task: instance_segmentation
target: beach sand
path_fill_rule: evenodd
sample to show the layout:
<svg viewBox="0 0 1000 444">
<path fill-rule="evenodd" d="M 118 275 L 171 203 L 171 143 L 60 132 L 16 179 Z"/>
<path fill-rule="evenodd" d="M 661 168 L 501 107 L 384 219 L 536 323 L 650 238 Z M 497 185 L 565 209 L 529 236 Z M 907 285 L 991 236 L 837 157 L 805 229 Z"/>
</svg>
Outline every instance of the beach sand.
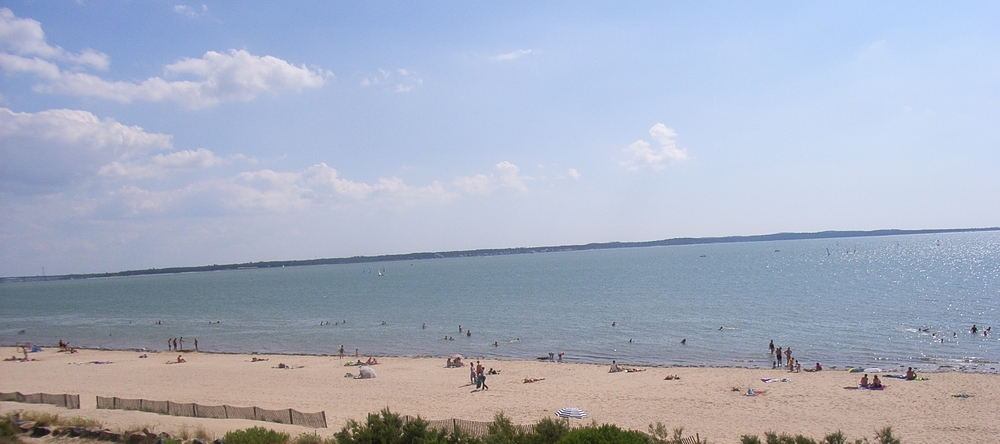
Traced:
<svg viewBox="0 0 1000 444">
<path fill-rule="evenodd" d="M 314 356 L 183 353 L 187 363 L 168 365 L 179 353 L 151 352 L 143 359 L 140 352 L 84 350 L 71 354 L 47 350 L 29 355 L 35 362 L 0 362 L 0 392 L 81 394 L 81 410 L 69 410 L 45 405 L 1 402 L 2 413 L 18 410 L 58 413 L 62 417 L 95 418 L 114 431 L 144 427 L 177 435 L 201 429 L 218 438 L 227 431 L 262 425 L 296 435 L 315 432 L 329 437 L 351 419 L 363 421 L 366 415 L 387 407 L 393 412 L 437 420 L 454 418 L 485 422 L 501 411 L 516 423 L 533 423 L 564 407 L 579 407 L 588 413 L 588 419 L 573 424 L 607 423 L 642 431 L 657 422 L 716 443 L 737 443 L 742 434 L 762 435 L 768 431 L 804 435 L 818 440 L 839 429 L 850 439 L 873 438 L 877 429 L 890 426 L 903 443 L 1000 443 L 1000 378 L 997 374 L 931 373 L 926 381 L 885 380 L 884 391 L 850 390 L 862 375 L 841 370 L 793 373 L 780 370 L 725 368 L 650 368 L 634 373 L 608 373 L 609 365 L 521 361 L 483 360 L 483 366 L 501 371 L 487 379 L 489 391 L 477 391 L 469 382 L 469 368 L 444 368 L 445 359 L 380 357 L 376 379 L 358 380 L 343 377 L 347 371 L 357 375 L 359 369 L 343 365 L 352 358 Z M 255 406 L 268 409 L 295 409 L 302 412 L 326 411 L 328 430 L 243 420 L 227 420 L 175 417 L 144 412 L 96 409 L 96 396 L 146 399 L 210 405 Z M 763 377 L 790 378 L 790 382 L 762 383 Z M 748 387 L 767 392 L 755 397 L 744 396 Z M 12 348 L 4 348 L 4 356 L 21 355 Z M 538 382 L 524 383 L 524 378 L 545 378 Z M 280 362 L 298 368 L 276 369 Z M 679 375 L 680 380 L 663 380 L 666 375 Z M 269 359 L 251 363 L 253 357 Z"/>
</svg>

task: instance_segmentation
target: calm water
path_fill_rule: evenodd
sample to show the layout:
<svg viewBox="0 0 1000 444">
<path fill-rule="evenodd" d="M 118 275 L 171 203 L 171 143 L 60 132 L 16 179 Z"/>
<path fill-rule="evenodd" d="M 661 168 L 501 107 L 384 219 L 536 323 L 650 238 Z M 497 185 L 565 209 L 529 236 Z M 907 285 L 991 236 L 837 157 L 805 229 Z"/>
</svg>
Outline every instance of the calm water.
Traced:
<svg viewBox="0 0 1000 444">
<path fill-rule="evenodd" d="M 570 361 L 664 365 L 771 366 L 766 344 L 789 347 L 805 365 L 818 361 L 828 366 L 916 366 L 924 371 L 956 369 L 996 372 L 1000 358 L 1000 330 L 986 337 L 970 334 L 971 325 L 1000 327 L 1000 232 L 681 246 L 254 270 L 0 285 L 0 345 L 24 342 L 53 345 L 63 338 L 76 347 L 165 350 L 167 338 L 183 336 L 188 348 L 197 337 L 202 351 L 335 354 L 340 344 L 366 355 L 445 356 L 456 353 L 480 357 L 532 358 L 562 351 Z M 459 325 L 472 331 L 471 338 L 458 332 Z"/>
</svg>

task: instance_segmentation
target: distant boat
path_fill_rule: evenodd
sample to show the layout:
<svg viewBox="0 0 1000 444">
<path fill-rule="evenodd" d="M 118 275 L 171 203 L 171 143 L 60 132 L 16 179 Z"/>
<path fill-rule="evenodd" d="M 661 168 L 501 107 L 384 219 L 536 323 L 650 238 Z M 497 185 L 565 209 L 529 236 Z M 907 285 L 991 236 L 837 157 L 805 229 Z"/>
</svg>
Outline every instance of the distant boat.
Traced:
<svg viewBox="0 0 1000 444">
<path fill-rule="evenodd" d="M 384 276 L 385 270 L 384 268 L 381 268 L 377 270 L 378 276 Z"/>
</svg>

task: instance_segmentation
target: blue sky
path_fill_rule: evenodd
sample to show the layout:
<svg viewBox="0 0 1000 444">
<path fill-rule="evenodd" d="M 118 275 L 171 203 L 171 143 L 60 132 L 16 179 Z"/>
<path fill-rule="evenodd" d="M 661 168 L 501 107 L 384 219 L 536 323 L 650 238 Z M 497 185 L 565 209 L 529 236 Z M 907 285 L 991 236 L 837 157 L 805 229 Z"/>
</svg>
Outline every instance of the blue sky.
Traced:
<svg viewBox="0 0 1000 444">
<path fill-rule="evenodd" d="M 434 251 L 801 231 L 979 227 L 1000 225 L 1000 5 L 994 2 L 811 2 L 301 2 L 291 6 L 269 2 L 44 2 L 11 0 L 0 5 L 0 276 L 78 273 L 175 266 Z"/>
</svg>

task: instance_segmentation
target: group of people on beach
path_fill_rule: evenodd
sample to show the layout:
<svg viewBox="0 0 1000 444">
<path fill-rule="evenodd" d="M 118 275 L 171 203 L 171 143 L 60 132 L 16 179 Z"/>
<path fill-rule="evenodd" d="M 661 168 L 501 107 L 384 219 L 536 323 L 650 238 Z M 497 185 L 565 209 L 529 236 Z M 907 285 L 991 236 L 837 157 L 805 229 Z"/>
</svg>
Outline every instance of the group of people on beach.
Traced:
<svg viewBox="0 0 1000 444">
<path fill-rule="evenodd" d="M 771 340 L 769 346 L 770 353 L 775 356 L 775 360 L 772 361 L 772 368 L 775 369 L 782 367 L 783 356 L 784 354 L 785 365 L 789 371 L 797 371 L 801 369 L 801 364 L 797 362 L 792 356 L 792 351 L 790 347 L 785 347 L 784 352 L 781 347 L 775 347 L 773 339 Z"/>
<path fill-rule="evenodd" d="M 168 351 L 184 351 L 184 340 L 182 336 L 178 338 L 171 338 L 167 340 L 168 347 Z M 194 338 L 194 350 L 199 352 L 199 343 L 197 338 Z"/>
<path fill-rule="evenodd" d="M 71 347 L 67 341 L 59 340 L 59 352 L 63 352 L 76 353 L 78 352 L 75 348 Z"/>
<path fill-rule="evenodd" d="M 870 382 L 867 373 L 863 375 L 859 384 L 859 387 L 862 388 L 874 390 L 879 390 L 883 388 L 883 385 L 877 374 L 873 374 L 873 378 Z"/>
<path fill-rule="evenodd" d="M 475 364 L 470 362 L 470 382 L 476 385 L 476 389 L 487 390 L 490 388 L 486 384 L 486 376 L 487 374 L 483 365 L 477 360 Z M 494 374 L 492 368 L 489 372 Z"/>
</svg>

